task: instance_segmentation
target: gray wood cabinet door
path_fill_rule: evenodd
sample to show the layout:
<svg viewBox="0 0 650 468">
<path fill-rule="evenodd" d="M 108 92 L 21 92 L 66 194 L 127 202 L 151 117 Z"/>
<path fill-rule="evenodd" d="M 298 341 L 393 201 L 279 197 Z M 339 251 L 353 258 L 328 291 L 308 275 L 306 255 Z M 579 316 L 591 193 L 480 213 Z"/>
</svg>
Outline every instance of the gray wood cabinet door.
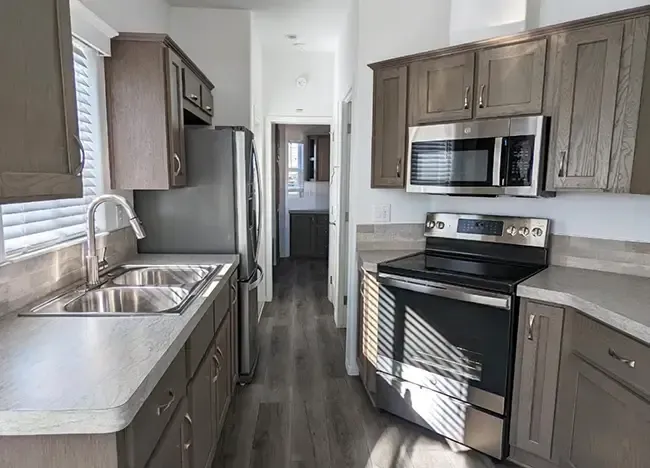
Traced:
<svg viewBox="0 0 650 468">
<path fill-rule="evenodd" d="M 567 364 L 567 381 L 561 391 L 561 405 L 559 409 L 563 415 L 562 424 L 557 424 L 562 433 L 558 440 L 558 444 L 562 444 L 560 456 L 561 466 L 575 468 L 646 468 L 650 459 L 650 445 L 647 438 L 650 433 L 650 403 L 578 357 L 574 354 L 569 357 Z"/>
<path fill-rule="evenodd" d="M 330 180 L 330 135 L 322 135 L 316 137 L 317 146 L 316 161 L 316 180 L 326 182 Z"/>
<path fill-rule="evenodd" d="M 295 258 L 306 257 L 311 257 L 314 247 L 312 232 L 313 226 L 313 216 L 308 214 L 291 213 L 290 216 L 290 256 Z"/>
<path fill-rule="evenodd" d="M 516 415 L 514 414 L 516 430 L 513 441 L 515 446 L 550 461 L 552 460 L 553 449 L 552 445 L 559 373 L 562 334 L 564 319 L 564 309 L 525 300 L 521 306 L 519 322 L 518 359 L 519 378 L 516 384 L 518 391 Z"/>
<path fill-rule="evenodd" d="M 542 39 L 534 41 L 478 51 L 477 90 L 475 117 L 480 118 L 532 114 L 538 114 L 542 112 L 545 72 L 547 40 Z"/>
<path fill-rule="evenodd" d="M 218 439 L 224 422 L 232 391 L 231 356 L 231 326 L 230 322 L 232 314 L 228 313 L 225 318 L 216 336 L 212 354 L 212 387 L 214 407 L 213 408 L 213 418 L 215 430 L 215 439 Z"/>
<path fill-rule="evenodd" d="M 192 438 L 192 433 L 191 418 L 187 411 L 187 400 L 184 399 L 179 405 L 173 417 L 162 436 L 152 456 L 148 462 L 145 468 L 193 468 L 191 463 L 190 452 L 193 443 Z"/>
<path fill-rule="evenodd" d="M 212 358 L 209 354 L 199 367 L 193 379 L 188 386 L 188 393 L 190 412 L 192 423 L 193 432 L 192 449 L 192 456 L 193 466 L 197 468 L 205 468 L 207 464 L 212 449 L 214 445 L 215 427 L 214 419 L 212 416 L 213 405 L 212 378 Z"/>
<path fill-rule="evenodd" d="M 405 184 L 405 166 L 407 154 L 407 86 L 408 75 L 406 66 L 382 69 L 375 72 L 374 95 L 371 185 L 372 188 L 403 188 Z"/>
<path fill-rule="evenodd" d="M 475 52 L 468 52 L 429 60 L 421 61 L 411 64 L 409 69 L 410 77 L 409 95 L 410 119 L 410 126 L 449 121 L 471 119 L 473 115 L 472 107 L 474 88 L 474 76 Z"/>
<path fill-rule="evenodd" d="M 549 157 L 553 162 L 549 169 L 556 190 L 570 189 L 607 190 L 612 147 L 624 28 L 624 23 L 614 23 L 574 31 L 561 35 L 560 41 L 565 43 L 560 52 L 559 78 L 556 82 L 558 87 Z"/>
<path fill-rule="evenodd" d="M 0 54 L 4 66 L 0 78 L 0 110 L 2 117 L 0 135 L 0 202 L 15 202 L 57 198 L 82 197 L 82 154 L 78 131 L 69 0 L 3 0 L 0 6 Z"/>
<path fill-rule="evenodd" d="M 184 66 L 180 57 L 170 49 L 167 49 L 168 55 L 169 80 L 168 83 L 168 130 L 169 144 L 170 184 L 174 187 L 185 186 L 187 181 L 186 168 L 185 143 L 184 127 L 183 104 L 183 82 Z M 200 84 L 199 89 L 195 92 L 200 93 Z"/>
</svg>

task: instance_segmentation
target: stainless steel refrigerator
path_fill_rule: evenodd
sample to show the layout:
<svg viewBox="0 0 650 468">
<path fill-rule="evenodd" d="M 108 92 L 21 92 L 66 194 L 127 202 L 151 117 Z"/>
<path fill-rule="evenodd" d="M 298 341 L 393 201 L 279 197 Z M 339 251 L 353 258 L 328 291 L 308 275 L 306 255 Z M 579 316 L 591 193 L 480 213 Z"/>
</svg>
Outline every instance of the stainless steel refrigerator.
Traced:
<svg viewBox="0 0 650 468">
<path fill-rule="evenodd" d="M 258 287 L 264 276 L 258 261 L 260 239 L 262 196 L 259 163 L 255 148 L 253 133 L 244 127 L 218 127 L 214 128 L 186 128 L 187 187 L 165 191 L 136 191 L 134 197 L 136 210 L 147 231 L 147 237 L 138 243 L 139 253 L 208 254 L 239 253 L 240 257 L 239 278 L 239 348 L 239 374 L 243 382 L 250 381 L 254 373 L 259 354 L 257 334 L 258 322 Z"/>
</svg>

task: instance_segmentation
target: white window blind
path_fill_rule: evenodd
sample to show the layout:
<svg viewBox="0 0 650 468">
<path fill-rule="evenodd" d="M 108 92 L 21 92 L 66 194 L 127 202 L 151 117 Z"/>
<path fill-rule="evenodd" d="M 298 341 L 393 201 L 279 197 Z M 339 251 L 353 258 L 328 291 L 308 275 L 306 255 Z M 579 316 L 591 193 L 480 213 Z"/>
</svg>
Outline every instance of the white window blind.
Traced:
<svg viewBox="0 0 650 468">
<path fill-rule="evenodd" d="M 60 243 L 82 235 L 85 231 L 85 214 L 88 204 L 101 191 L 100 148 L 97 144 L 99 131 L 98 121 L 99 117 L 98 82 L 98 63 L 100 59 L 97 52 L 77 40 L 73 40 L 74 64 L 78 113 L 79 135 L 85 151 L 85 164 L 83 172 L 83 198 L 11 204 L 1 206 L 5 256 L 14 256 Z"/>
</svg>

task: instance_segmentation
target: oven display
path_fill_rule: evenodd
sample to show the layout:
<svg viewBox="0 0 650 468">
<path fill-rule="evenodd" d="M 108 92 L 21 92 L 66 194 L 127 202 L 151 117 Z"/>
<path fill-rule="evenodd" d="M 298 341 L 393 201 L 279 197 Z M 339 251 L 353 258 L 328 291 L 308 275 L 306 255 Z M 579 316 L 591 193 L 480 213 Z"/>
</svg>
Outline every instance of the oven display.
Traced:
<svg viewBox="0 0 650 468">
<path fill-rule="evenodd" d="M 458 223 L 457 232 L 463 234 L 475 234 L 479 235 L 502 236 L 504 229 L 504 221 L 485 220 L 465 219 L 459 219 Z"/>
</svg>

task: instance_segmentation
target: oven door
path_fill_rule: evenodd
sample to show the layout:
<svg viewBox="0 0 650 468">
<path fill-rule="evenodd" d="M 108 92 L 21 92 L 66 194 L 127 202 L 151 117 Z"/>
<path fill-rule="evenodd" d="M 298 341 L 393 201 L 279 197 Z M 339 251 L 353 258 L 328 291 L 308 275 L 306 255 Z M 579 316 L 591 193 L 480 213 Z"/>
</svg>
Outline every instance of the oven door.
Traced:
<svg viewBox="0 0 650 468">
<path fill-rule="evenodd" d="M 513 298 L 507 295 L 448 285 L 388 274 L 379 273 L 379 281 L 382 286 L 382 297 L 380 311 L 378 362 L 378 371 L 385 373 L 502 416 L 506 415 L 509 375 L 513 360 L 514 320 Z"/>
<path fill-rule="evenodd" d="M 417 193 L 473 195 L 501 195 L 505 193 L 502 184 L 502 161 L 503 138 L 509 135 L 509 119 L 500 119 L 479 122 L 413 127 L 409 130 L 409 146 L 407 184 L 407 191 Z"/>
</svg>

